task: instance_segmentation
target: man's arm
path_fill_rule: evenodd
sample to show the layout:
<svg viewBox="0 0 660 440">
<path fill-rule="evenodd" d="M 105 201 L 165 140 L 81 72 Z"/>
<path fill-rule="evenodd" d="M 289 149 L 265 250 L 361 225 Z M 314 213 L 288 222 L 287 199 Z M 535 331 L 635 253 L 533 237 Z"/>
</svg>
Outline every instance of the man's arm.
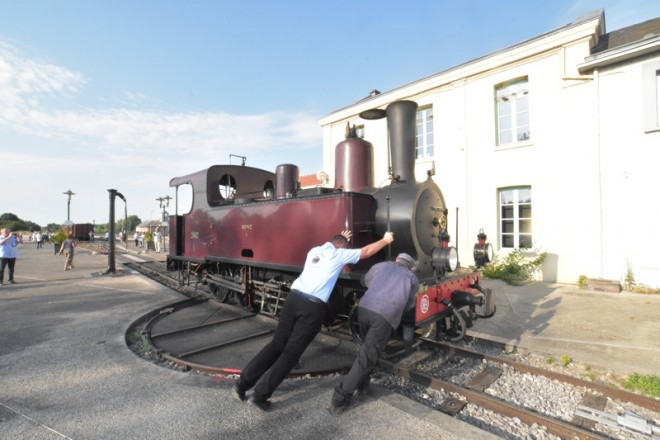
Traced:
<svg viewBox="0 0 660 440">
<path fill-rule="evenodd" d="M 372 256 L 378 252 L 386 246 L 394 241 L 393 233 L 388 231 L 384 234 L 383 238 L 360 249 L 360 260 L 368 258 Z"/>
</svg>

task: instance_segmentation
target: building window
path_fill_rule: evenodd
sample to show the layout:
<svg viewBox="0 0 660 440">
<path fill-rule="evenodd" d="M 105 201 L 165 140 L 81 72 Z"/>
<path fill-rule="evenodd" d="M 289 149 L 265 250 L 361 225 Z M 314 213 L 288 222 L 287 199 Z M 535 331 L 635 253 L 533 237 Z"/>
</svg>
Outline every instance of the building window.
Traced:
<svg viewBox="0 0 660 440">
<path fill-rule="evenodd" d="M 645 132 L 654 132 L 660 130 L 660 61 L 656 61 L 643 65 L 642 70 L 643 76 L 642 87 L 644 106 L 643 112 L 644 124 L 644 128 Z"/>
<path fill-rule="evenodd" d="M 496 87 L 497 123 L 498 134 L 497 145 L 501 146 L 514 143 L 527 141 L 531 139 L 529 109 L 529 91 L 527 78 L 524 78 L 501 84 Z"/>
<path fill-rule="evenodd" d="M 429 158 L 434 156 L 433 123 L 433 110 L 432 106 L 426 106 L 419 109 L 418 108 L 416 120 L 416 159 Z"/>
<path fill-rule="evenodd" d="M 532 248 L 532 191 L 531 187 L 513 188 L 503 189 L 499 191 L 501 248 Z"/>
</svg>

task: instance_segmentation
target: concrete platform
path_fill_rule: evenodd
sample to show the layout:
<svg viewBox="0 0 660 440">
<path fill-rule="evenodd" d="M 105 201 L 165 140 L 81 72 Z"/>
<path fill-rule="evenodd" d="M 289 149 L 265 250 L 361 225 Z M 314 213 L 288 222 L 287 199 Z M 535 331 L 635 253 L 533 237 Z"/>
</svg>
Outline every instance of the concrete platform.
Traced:
<svg viewBox="0 0 660 440">
<path fill-rule="evenodd" d="M 540 282 L 518 287 L 508 285 L 498 280 L 484 280 L 484 286 L 493 289 L 497 296 L 497 313 L 492 319 L 478 320 L 470 333 L 478 336 L 521 347 L 538 353 L 551 355 L 558 359 L 565 355 L 578 362 L 620 373 L 660 374 L 660 295 L 613 293 L 579 289 L 576 285 L 549 284 Z"/>
<path fill-rule="evenodd" d="M 182 296 L 129 270 L 120 275 L 98 275 L 107 268 L 107 257 L 78 249 L 74 271 L 63 271 L 64 257 L 53 255 L 52 248 L 36 249 L 34 244 L 24 244 L 16 268 L 16 285 L 0 285 L 0 437 L 10 439 L 250 439 L 273 438 L 302 439 L 399 439 L 403 438 L 472 439 L 494 438 L 491 435 L 374 385 L 369 398 L 338 417 L 327 412 L 332 390 L 339 378 L 287 379 L 273 395 L 273 410 L 267 414 L 232 398 L 230 390 L 234 381 L 175 371 L 149 363 L 133 354 L 125 345 L 125 331 L 134 320 L 157 307 L 180 300 Z M 660 308 L 660 296 L 580 291 L 577 287 L 536 283 L 522 287 L 513 287 L 497 281 L 485 281 L 486 287 L 496 289 L 498 313 L 491 319 L 477 321 L 473 332 L 504 342 L 518 344 L 533 351 L 571 358 L 619 372 L 660 373 L 660 324 L 657 319 Z"/>
</svg>

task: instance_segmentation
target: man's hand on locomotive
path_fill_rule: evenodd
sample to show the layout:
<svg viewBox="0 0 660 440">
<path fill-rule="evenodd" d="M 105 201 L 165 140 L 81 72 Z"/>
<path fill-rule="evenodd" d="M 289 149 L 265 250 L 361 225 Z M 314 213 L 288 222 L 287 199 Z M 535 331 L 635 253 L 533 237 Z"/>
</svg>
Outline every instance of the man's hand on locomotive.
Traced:
<svg viewBox="0 0 660 440">
<path fill-rule="evenodd" d="M 384 240 L 389 244 L 393 242 L 394 240 L 394 233 L 389 231 L 384 234 L 383 239 Z"/>
<path fill-rule="evenodd" d="M 348 230 L 344 230 L 346 231 L 343 231 L 339 234 L 342 235 L 349 243 L 352 236 L 352 231 Z"/>
</svg>

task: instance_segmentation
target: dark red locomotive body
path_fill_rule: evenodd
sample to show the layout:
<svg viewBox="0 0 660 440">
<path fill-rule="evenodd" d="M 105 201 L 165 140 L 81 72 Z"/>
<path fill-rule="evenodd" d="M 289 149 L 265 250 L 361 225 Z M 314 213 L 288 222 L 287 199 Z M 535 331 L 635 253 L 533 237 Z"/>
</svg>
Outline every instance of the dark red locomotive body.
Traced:
<svg viewBox="0 0 660 440">
<path fill-rule="evenodd" d="M 455 249 L 448 245 L 447 211 L 442 193 L 431 178 L 418 184 L 414 179 L 415 103 L 401 100 L 365 116 L 387 116 L 392 160 L 392 177 L 389 186 L 374 188 L 371 166 L 372 145 L 348 134 L 347 140 L 339 144 L 336 151 L 336 180 L 333 188 L 299 189 L 297 166 L 288 164 L 278 166 L 275 173 L 242 165 L 217 165 L 193 174 L 172 179 L 169 186 L 178 187 L 189 183 L 193 190 L 192 208 L 188 214 L 170 216 L 170 243 L 168 267 L 181 271 L 184 281 L 193 273 L 208 286 L 218 299 L 225 300 L 231 295 L 238 297 L 243 305 L 275 317 L 291 284 L 302 270 L 307 252 L 345 229 L 353 232 L 352 247 L 359 248 L 375 241 L 386 231 L 394 231 L 395 240 L 390 249 L 352 266 L 342 273 L 330 301 L 338 319 L 347 318 L 364 291 L 359 281 L 370 266 L 405 251 L 419 260 L 416 272 L 420 280 L 415 317 L 408 316 L 408 323 L 423 327 L 439 322 L 440 333 L 461 338 L 474 319 L 494 314 L 494 297 L 489 290 L 481 290 L 479 272 L 453 272 L 458 260 Z"/>
</svg>

